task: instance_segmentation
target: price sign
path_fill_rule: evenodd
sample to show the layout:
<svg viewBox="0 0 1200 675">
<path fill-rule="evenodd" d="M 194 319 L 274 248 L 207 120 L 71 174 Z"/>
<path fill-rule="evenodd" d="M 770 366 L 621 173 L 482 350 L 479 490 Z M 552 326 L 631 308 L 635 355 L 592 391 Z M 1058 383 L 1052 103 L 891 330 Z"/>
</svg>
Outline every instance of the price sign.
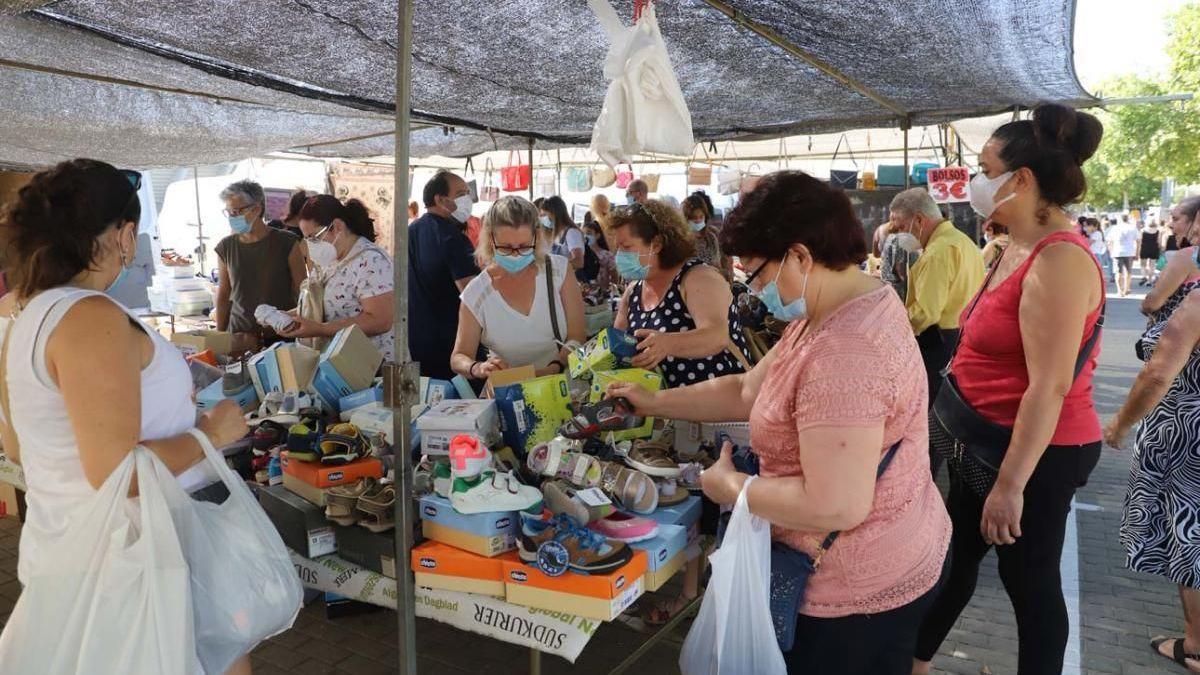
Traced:
<svg viewBox="0 0 1200 675">
<path fill-rule="evenodd" d="M 928 177 L 928 191 L 937 203 L 969 202 L 969 191 L 970 171 L 964 167 L 946 167 L 944 168 L 930 168 L 927 173 Z"/>
</svg>

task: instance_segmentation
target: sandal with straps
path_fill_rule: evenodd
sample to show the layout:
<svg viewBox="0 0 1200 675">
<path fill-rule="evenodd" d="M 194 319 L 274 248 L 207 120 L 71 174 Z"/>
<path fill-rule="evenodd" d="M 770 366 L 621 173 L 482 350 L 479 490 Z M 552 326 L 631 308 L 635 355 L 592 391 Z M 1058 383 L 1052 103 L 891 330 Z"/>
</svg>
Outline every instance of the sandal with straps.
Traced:
<svg viewBox="0 0 1200 675">
<path fill-rule="evenodd" d="M 368 517 L 358 523 L 358 524 L 373 532 L 379 533 L 393 528 L 395 524 L 394 517 L 394 511 L 396 496 L 395 487 L 391 484 L 378 484 L 378 490 L 369 492 L 358 498 L 356 509 Z"/>
<path fill-rule="evenodd" d="M 1151 639 L 1150 644 L 1153 651 L 1158 655 L 1164 658 L 1167 658 L 1182 666 L 1191 672 L 1200 672 L 1200 670 L 1193 669 L 1187 662 L 1189 660 L 1200 662 L 1200 654 L 1191 654 L 1185 653 L 1184 649 L 1185 637 L 1179 637 L 1173 638 L 1164 636 L 1158 636 Z M 1163 653 L 1159 648 L 1169 640 L 1174 640 L 1174 645 L 1170 656 Z"/>
<path fill-rule="evenodd" d="M 369 477 L 352 484 L 334 487 L 325 491 L 326 508 L 325 513 L 327 519 L 343 526 L 353 525 L 362 518 L 357 509 L 358 502 L 361 497 L 376 489 L 377 479 Z"/>
</svg>

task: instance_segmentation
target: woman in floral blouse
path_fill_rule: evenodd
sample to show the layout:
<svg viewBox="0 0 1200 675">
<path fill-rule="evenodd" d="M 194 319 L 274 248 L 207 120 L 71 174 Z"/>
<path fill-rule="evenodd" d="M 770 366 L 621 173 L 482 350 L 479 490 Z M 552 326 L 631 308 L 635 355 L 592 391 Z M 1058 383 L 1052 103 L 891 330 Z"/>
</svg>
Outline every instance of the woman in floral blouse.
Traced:
<svg viewBox="0 0 1200 675">
<path fill-rule="evenodd" d="M 324 282 L 324 322 L 316 322 L 298 316 L 293 327 L 280 333 L 286 338 L 331 337 L 343 328 L 356 324 L 371 338 L 386 360 L 395 361 L 395 351 L 393 327 L 393 262 L 376 243 L 374 225 L 362 203 L 354 198 L 344 204 L 331 195 L 320 195 L 309 200 L 301 210 L 299 226 L 305 236 L 310 267 Z"/>
</svg>

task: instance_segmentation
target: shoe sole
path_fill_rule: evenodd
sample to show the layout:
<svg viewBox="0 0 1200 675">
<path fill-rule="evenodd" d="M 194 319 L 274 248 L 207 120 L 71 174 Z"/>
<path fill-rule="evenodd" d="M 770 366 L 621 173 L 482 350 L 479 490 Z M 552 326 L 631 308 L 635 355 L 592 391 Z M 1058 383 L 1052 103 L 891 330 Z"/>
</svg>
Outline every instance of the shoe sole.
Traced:
<svg viewBox="0 0 1200 675">
<path fill-rule="evenodd" d="M 676 466 L 672 468 L 660 467 L 656 467 L 639 462 L 627 456 L 624 458 L 627 465 L 650 476 L 664 478 L 675 478 L 679 476 L 682 471 Z"/>
<path fill-rule="evenodd" d="M 556 514 L 565 514 L 584 524 L 591 522 L 591 515 L 586 506 L 577 502 L 556 486 L 553 490 L 548 488 L 543 490 L 546 504 L 550 511 Z"/>
<path fill-rule="evenodd" d="M 647 534 L 637 536 L 628 538 L 616 536 L 595 530 L 596 533 L 609 539 L 626 543 L 635 543 L 644 541 L 655 538 L 658 534 L 657 527 L 656 529 Z"/>
</svg>

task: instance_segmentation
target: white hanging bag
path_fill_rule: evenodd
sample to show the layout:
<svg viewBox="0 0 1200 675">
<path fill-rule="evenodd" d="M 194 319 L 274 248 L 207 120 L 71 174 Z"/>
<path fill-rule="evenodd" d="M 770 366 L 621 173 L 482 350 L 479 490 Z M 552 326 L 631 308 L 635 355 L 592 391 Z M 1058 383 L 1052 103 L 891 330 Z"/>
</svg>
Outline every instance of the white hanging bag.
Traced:
<svg viewBox="0 0 1200 675">
<path fill-rule="evenodd" d="M 226 463 L 205 434 L 193 428 L 191 433 L 204 449 L 205 460 L 229 490 L 229 497 L 221 504 L 198 501 L 190 497 L 160 464 L 159 480 L 164 482 L 164 496 L 176 525 L 181 546 L 191 570 L 190 578 L 195 620 L 196 648 L 204 672 L 210 675 L 223 675 L 238 657 L 249 652 L 263 640 L 290 628 L 302 607 L 303 590 L 288 551 L 276 530 L 244 482 Z"/>
<path fill-rule="evenodd" d="M 195 645 L 189 573 L 162 489 L 178 484 L 152 452 L 139 445 L 120 463 L 91 500 L 70 515 L 67 530 L 44 550 L 46 563 L 31 573 L 0 638 L 0 670 L 6 673 L 91 675 L 97 673 L 153 673 L 157 675 L 194 675 L 198 669 Z M 132 500 L 127 497 L 136 467 L 139 498 Z"/>
<path fill-rule="evenodd" d="M 776 637 L 769 604 L 771 547 L 769 522 L 750 513 L 747 501 L 747 488 L 756 478 L 751 476 L 744 485 L 733 510 L 720 548 L 710 556 L 712 574 L 699 611 L 682 648 L 679 663 L 682 675 L 786 675 L 787 670 Z"/>
<path fill-rule="evenodd" d="M 609 38 L 610 46 L 605 62 L 604 73 L 609 85 L 601 111 L 595 125 L 590 148 L 610 166 L 633 159 L 634 155 L 650 152 L 684 156 L 692 154 L 694 144 L 691 117 L 670 61 L 666 47 L 658 26 L 653 3 L 648 2 L 634 26 L 625 26 L 607 0 L 587 0 Z"/>
</svg>

